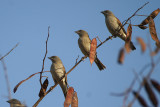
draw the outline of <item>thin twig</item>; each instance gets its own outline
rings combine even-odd
[[[143,16],[148,17],[148,15],[141,15],[137,14],[134,16]]]
[[[74,64],[77,64],[78,58],[79,60],[79,54],[76,60],[76,63]]]
[[[99,38],[98,39],[102,44],[102,42],[98,36],[95,38]]]
[[[107,40],[105,40],[98,45],[97,48],[98,48],[107,41],[113,38],[115,36],[109,36],[109,37],[105,39]]]
[[[146,68],[147,69],[149,66],[150,68],[151,63],[149,63],[145,65],[144,66],[140,71],[139,74],[142,75]]]
[[[128,87],[128,91],[125,96],[123,102],[123,107],[125,107],[126,102],[129,96],[130,91],[131,92],[136,81],[138,79],[140,83],[140,79],[137,73],[133,70],[133,72],[135,75],[135,77],[132,82],[129,88]]]
[[[43,61],[42,69],[40,75],[40,83],[42,88],[43,88],[42,85],[42,81],[41,78],[42,80],[42,75],[44,68],[44,64],[46,56],[48,51],[47,50],[47,46],[49,37],[49,33],[50,25],[48,28],[48,34],[46,42],[46,50],[45,55]]]
[[[27,78],[19,82],[14,88],[13,92],[15,93],[20,85],[24,82],[31,78],[35,75],[40,73],[42,72],[39,72],[35,73],[31,75]],[[43,71],[43,73],[46,72],[51,72],[49,71]]]
[[[136,15],[136,13],[149,3],[148,1],[147,3],[146,3],[138,9],[137,10],[134,14],[127,19],[123,25],[123,26],[126,25],[129,20]]]
[[[8,53],[0,58],[1,61],[4,57],[5,57],[11,53],[9,52],[12,52],[19,44],[18,42]]]
[[[8,99],[11,99],[12,98],[11,94],[11,90],[9,81],[7,68],[5,64],[4,59],[1,60],[3,67],[5,76],[6,82],[8,93]]]

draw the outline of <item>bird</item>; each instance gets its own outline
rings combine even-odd
[[[22,104],[21,103],[19,100],[15,99],[11,99],[7,101],[10,105],[10,107],[28,107]]]
[[[101,12],[105,17],[105,22],[107,27],[109,31],[114,37],[118,36],[120,38],[125,41],[127,41],[127,35],[125,30],[122,24],[118,18],[109,10],[106,10]],[[130,44],[130,48],[133,50],[135,50],[136,49],[133,43],[132,42],[131,40]]]
[[[79,35],[78,44],[81,51],[85,56],[89,57],[91,42],[91,41],[88,34],[85,30],[79,30],[74,32],[77,33]],[[96,60],[94,60],[100,71],[105,69],[106,68],[104,64],[103,66],[103,64],[98,58],[96,53],[95,59]]]
[[[66,97],[68,88],[67,77],[65,75],[66,73],[65,68],[61,60],[58,56],[50,56],[52,57],[48,57],[52,62],[52,64],[50,68],[50,71],[52,75],[53,80],[56,85],[58,82],[63,92],[64,96],[65,97]],[[64,77],[63,79],[61,78]]]

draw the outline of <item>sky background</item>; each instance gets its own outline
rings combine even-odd
[[[78,40],[79,36],[74,32],[81,29],[86,30],[92,39],[98,36],[102,41],[111,35],[107,29],[105,23],[105,17],[99,12],[110,9],[121,22],[125,20],[129,17],[140,7],[148,1],[144,0],[65,0],[0,0],[0,54],[3,56],[14,46],[19,42],[20,43],[17,48],[12,51],[4,60],[6,65],[11,89],[12,91],[16,84],[22,80],[25,79],[32,74],[41,71],[43,58],[45,53],[45,43],[48,31],[48,26],[50,26],[50,37],[48,41],[48,52],[47,57],[55,55],[60,57],[67,71],[69,71],[74,65],[79,55],[80,59],[83,55],[78,46]],[[135,76],[133,71],[139,72],[145,64],[150,63],[149,49],[142,55],[140,47],[136,41],[136,37],[142,37],[146,43],[148,35],[150,37],[152,49],[155,49],[154,41],[152,41],[149,33],[149,29],[142,30],[137,27],[133,27],[132,40],[136,47],[136,51],[133,51],[125,56],[125,60],[123,65],[119,65],[117,61],[119,50],[124,46],[124,42],[121,39],[117,38],[110,40],[97,49],[98,57],[107,68],[103,71],[99,71],[95,63],[91,66],[88,58],[77,66],[68,76],[68,82],[70,86],[73,86],[78,95],[79,101],[79,107],[122,107],[123,101],[123,97],[119,97],[111,96],[111,93],[122,93],[128,88]],[[12,98],[20,99],[19,100],[26,103],[28,107],[31,107],[39,99],[38,94],[40,89],[39,76],[38,74],[21,85],[15,94],[11,91]],[[54,90],[47,95],[39,104],[38,107],[62,107],[65,99],[59,85]],[[0,69],[0,107],[9,107],[7,100],[8,93],[4,73],[3,67],[1,64]],[[148,15],[153,11],[160,7],[160,0],[150,0],[150,3],[137,13],[143,15]],[[151,77],[159,81],[160,83],[160,74],[159,70],[160,68],[159,63]],[[145,17],[134,16],[131,21],[132,25],[140,24]],[[158,37],[160,38],[160,14],[155,19]],[[45,61],[44,71],[50,70],[51,62],[48,58]],[[50,73],[46,73],[43,75],[48,76],[50,86],[54,85],[53,79]],[[140,83],[137,81],[134,88],[136,90]],[[147,97],[143,88],[142,94],[147,100]],[[140,107],[137,101],[132,107]],[[157,60],[160,56],[159,54],[153,58]],[[134,97],[130,94],[128,102]],[[145,76],[150,69],[147,69],[143,76]],[[160,99],[160,95],[156,95],[158,99]],[[126,30],[128,25],[124,26]]]

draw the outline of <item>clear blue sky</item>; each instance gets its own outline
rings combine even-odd
[[[34,73],[41,71],[43,58],[45,53],[45,43],[47,36],[48,25],[50,28],[50,37],[48,43],[48,52],[47,57],[55,55],[60,57],[67,71],[74,65],[78,56],[82,57],[83,56],[78,46],[78,36],[74,31],[81,29],[86,30],[92,39],[98,35],[101,40],[105,40],[109,36],[111,36],[105,25],[104,16],[100,12],[104,10],[110,10],[119,18],[121,22],[125,20],[129,17],[140,7],[148,1],[144,0],[96,0],[48,0],[0,0],[0,54],[5,55],[16,43],[20,42],[19,46],[4,59],[7,67],[11,90],[12,90],[17,83]],[[118,52],[124,44],[124,42],[118,38],[109,41],[97,49],[99,59],[106,65],[107,69],[100,72],[95,64],[95,63],[91,66],[88,58],[77,66],[68,76],[68,82],[70,86],[73,86],[78,95],[79,101],[79,107],[121,107],[123,102],[123,97],[116,97],[109,95],[113,92],[118,93],[124,92],[126,88],[130,85],[135,75],[132,71],[135,70],[137,73],[145,64],[150,63],[149,51],[148,50],[143,54],[141,54],[139,46],[136,41],[137,36],[143,37],[146,43],[149,30],[141,30],[137,27],[133,27],[132,41],[136,44],[137,50],[131,53],[125,57],[125,61],[123,65],[119,65],[117,62]],[[39,78],[38,74],[19,87],[16,93],[12,93],[12,97],[26,103],[30,107],[38,100],[38,94],[40,89]],[[54,90],[45,97],[40,103],[38,107],[62,107],[64,102],[64,97],[59,86],[57,86]],[[2,66],[0,66],[0,107],[9,107],[7,96],[8,95]],[[148,5],[138,12],[138,14],[148,15],[153,11],[160,7],[160,0],[152,0]],[[136,16],[131,20],[132,24],[139,24],[146,17],[140,17]],[[160,14],[155,19],[155,21],[159,38],[160,38]],[[159,71],[160,67],[159,64],[152,76],[152,77],[159,81],[160,73]],[[51,61],[46,58],[44,71],[50,70]],[[49,77],[49,86],[55,85],[54,84],[50,73],[43,74]],[[153,50],[155,48],[153,40],[151,42]],[[133,107],[139,107],[138,103],[136,102]],[[129,101],[134,97],[130,94]],[[137,89],[138,83],[134,88]],[[159,54],[155,59],[159,57]],[[158,96],[160,100],[160,96]]]

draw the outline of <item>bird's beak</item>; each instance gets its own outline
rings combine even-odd
[[[51,59],[51,57],[48,57],[48,59]]]
[[[6,102],[10,103],[10,100],[6,101]]]
[[[75,31],[75,33],[79,34],[79,31]]]
[[[104,14],[104,11],[100,12],[103,14]]]

